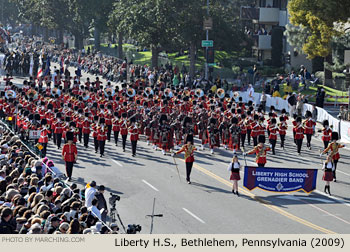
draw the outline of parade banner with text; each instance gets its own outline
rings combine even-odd
[[[244,187],[248,189],[248,190],[252,190],[258,187],[259,188],[266,191],[284,193],[297,191],[301,190],[307,193],[309,193],[316,189],[317,169],[301,169],[279,168],[264,168],[250,167],[246,166],[244,176]]]

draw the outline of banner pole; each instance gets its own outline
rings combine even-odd
[[[243,154],[244,159],[245,163],[245,165],[247,168],[247,164],[245,155]],[[243,153],[245,153],[245,149],[246,148],[242,147],[243,151]]]

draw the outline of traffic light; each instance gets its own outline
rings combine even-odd
[[[210,47],[208,48],[207,49],[207,63],[213,63],[215,62],[214,55],[214,48]]]

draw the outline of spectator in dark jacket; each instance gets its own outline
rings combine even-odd
[[[13,226],[11,222],[12,216],[13,218],[13,213],[11,209],[8,207],[4,208],[3,208],[1,212],[0,230],[0,234],[15,234],[15,230],[17,228]]]
[[[100,187],[99,185],[98,191],[95,195],[98,201],[97,207],[99,210],[104,209],[104,210],[101,215],[101,218],[103,222],[106,222],[107,214],[108,213],[107,208],[107,204],[105,199],[104,196],[105,187],[102,184]]]

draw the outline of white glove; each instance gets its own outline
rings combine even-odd
[[[320,157],[322,157],[323,153],[320,153]]]
[[[171,156],[174,157],[175,157],[176,153],[172,153]]]
[[[245,152],[243,152],[243,156],[246,156],[248,154]]]
[[[272,150],[272,144],[271,144],[269,146]]]

